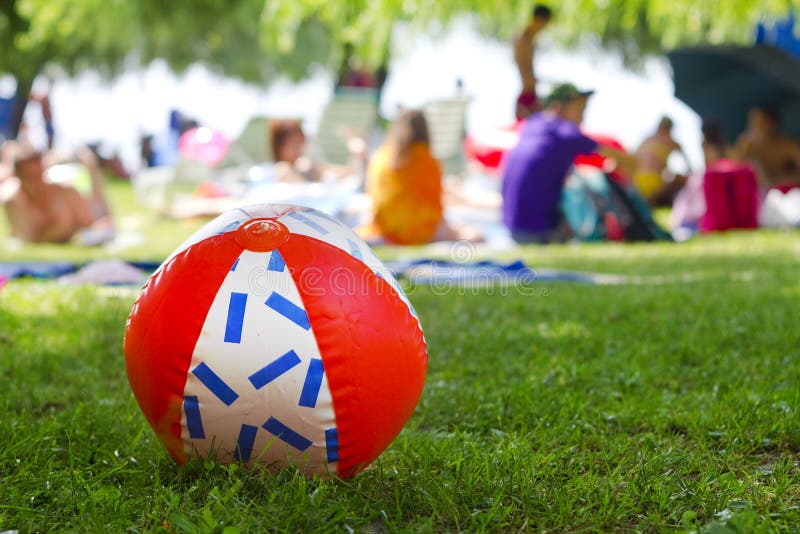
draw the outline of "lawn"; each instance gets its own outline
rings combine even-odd
[[[450,289],[406,286],[424,328],[430,355],[428,378],[420,404],[403,432],[376,462],[350,482],[309,480],[289,469],[273,474],[198,461],[181,468],[173,464],[147,425],[127,385],[121,347],[125,320],[137,292],[123,288],[63,287],[52,283],[14,281],[0,292],[0,531],[163,532],[356,531],[611,531],[615,530],[736,532],[800,530],[800,331],[798,327],[800,234],[747,232],[706,237],[684,244],[602,245],[531,247],[501,254],[503,259],[522,257],[533,267],[561,268],[626,275],[617,286],[538,282],[524,288]],[[161,259],[199,223],[165,223],[145,214],[137,219],[124,184],[111,188],[122,222],[147,235],[147,242],[121,252],[128,259]],[[45,247],[2,252],[7,259],[86,259],[111,252]],[[414,251],[383,249],[384,258],[408,255]]]

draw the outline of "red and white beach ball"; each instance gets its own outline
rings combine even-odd
[[[182,464],[191,454],[221,461],[296,466],[305,473],[349,477],[372,462],[396,437],[414,410],[423,388],[427,361],[425,342],[414,310],[392,275],[365,244],[343,224],[322,212],[293,206],[259,205],[228,211],[197,232],[160,266],[144,287],[128,318],[124,345],[127,373],[135,396],[148,421],[175,460]]]

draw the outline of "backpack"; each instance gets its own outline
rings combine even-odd
[[[575,167],[565,182],[561,198],[561,210],[567,224],[575,236],[584,241],[641,241],[672,240],[671,236],[653,220],[650,208],[634,187],[620,184],[595,167],[581,165]]]
[[[727,160],[721,160],[710,166],[705,173],[703,183],[703,189],[706,205],[706,211],[700,222],[700,229],[703,233],[741,228],[756,228],[758,224],[759,198],[757,181],[753,168],[749,165]]]

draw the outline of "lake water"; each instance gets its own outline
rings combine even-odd
[[[120,150],[127,163],[137,161],[139,134],[166,132],[169,110],[175,108],[234,138],[250,117],[255,115],[303,117],[306,129],[313,135],[325,104],[332,94],[332,75],[320,70],[298,85],[279,80],[266,89],[217,76],[201,66],[193,66],[181,76],[173,75],[164,62],[155,62],[145,69],[129,72],[110,82],[89,71],[74,79],[55,81],[51,92],[58,147],[68,149],[90,141],[104,141],[107,146]],[[509,44],[480,36],[467,21],[460,21],[440,37],[421,36],[399,27],[393,43],[394,54],[381,105],[384,116],[392,117],[398,105],[419,106],[427,100],[454,95],[457,79],[463,80],[465,91],[471,98],[467,116],[467,131],[474,132],[508,124],[513,120],[513,107],[520,85]],[[543,36],[534,63],[542,93],[554,82],[571,81],[581,88],[595,89],[583,123],[587,131],[613,135],[631,150],[654,129],[661,115],[668,114],[675,120],[675,137],[684,147],[694,167],[701,164],[699,117],[675,98],[668,63],[663,59],[650,59],[641,73],[625,71],[617,55],[595,50],[565,51]],[[42,139],[37,111],[32,104],[27,117],[34,140]]]

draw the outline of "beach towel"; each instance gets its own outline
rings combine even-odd
[[[548,269],[532,269],[520,260],[505,263],[488,260],[473,262],[460,262],[431,259],[417,259],[401,261],[386,262],[386,266],[391,270],[396,277],[406,279],[412,284],[431,286],[442,288],[453,287],[486,287],[551,282],[567,282],[593,284],[598,282],[592,274]]]
[[[75,283],[87,283],[109,285],[128,284],[137,285],[144,281],[141,275],[146,275],[153,272],[159,266],[161,262],[126,262],[114,259],[98,260],[84,264],[78,264],[67,262],[16,262],[0,263],[0,278],[4,278],[8,281],[21,278],[30,278],[42,280],[51,280],[69,276],[65,281]]]

